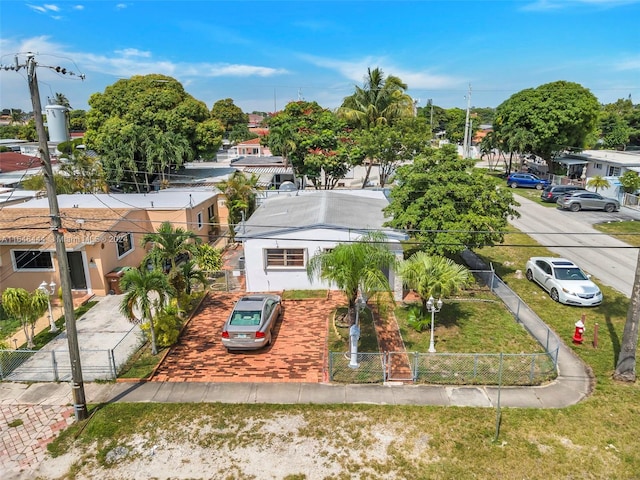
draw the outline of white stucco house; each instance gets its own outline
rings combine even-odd
[[[334,247],[341,242],[355,241],[371,230],[381,231],[387,236],[390,248],[401,261],[403,253],[400,241],[407,239],[407,234],[382,226],[387,219],[382,211],[388,204],[388,200],[382,191],[354,190],[323,190],[319,191],[299,191],[273,197],[265,200],[249,219],[237,228],[236,240],[243,242],[245,260],[246,292],[280,291],[284,290],[336,288],[317,279],[310,281],[306,269],[309,259],[317,253]],[[396,300],[402,300],[402,282],[391,270],[388,275]]]

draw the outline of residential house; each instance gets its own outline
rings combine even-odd
[[[591,178],[595,176],[601,176],[607,179],[612,184],[609,189],[599,190],[604,196],[620,197],[622,192],[618,178],[627,171],[633,171],[640,174],[640,151],[589,150],[587,150],[577,153],[567,153],[553,160],[567,168],[566,177],[570,180],[580,180],[586,182]]]
[[[168,221],[179,227],[193,231],[204,241],[208,241],[211,217],[220,218],[218,199],[219,192],[211,190],[176,190],[172,189],[146,194],[89,194],[57,195],[71,276],[72,289],[103,296],[113,290],[108,275],[119,267],[138,267],[147,251],[141,242],[143,234],[155,231],[162,222]],[[51,228],[48,200],[44,198],[4,207],[0,212],[0,223],[3,227],[0,231],[0,292],[8,287],[21,287],[31,291],[38,287],[42,281],[60,283],[55,241]]]
[[[276,291],[299,289],[319,289],[336,287],[318,279],[310,280],[307,275],[306,267],[310,258],[317,253],[333,248],[339,243],[356,241],[371,230],[380,231],[387,236],[390,248],[400,261],[403,253],[400,241],[406,239],[407,235],[382,226],[386,220],[383,210],[388,204],[388,200],[382,191],[356,190],[321,190],[292,192],[268,198],[246,222],[237,228],[236,240],[241,241],[244,247],[246,286],[247,292]],[[401,299],[403,292],[401,281],[392,270],[387,273],[396,299]]]

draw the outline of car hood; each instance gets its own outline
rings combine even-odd
[[[588,280],[581,280],[579,281],[560,281],[559,284],[564,288],[572,292],[578,293],[591,294],[595,294],[601,290],[592,282]]]

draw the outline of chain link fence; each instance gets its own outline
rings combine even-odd
[[[45,382],[71,381],[72,376],[69,351],[65,349],[48,349],[46,347],[40,350],[0,350],[0,381]],[[145,335],[136,324],[112,349],[80,349],[80,361],[84,381],[107,380],[114,380],[131,356],[139,350],[145,342]]]
[[[481,269],[484,265],[474,254],[465,259],[477,280],[488,286],[492,292],[500,298],[514,317],[538,342],[544,348],[544,353],[520,354],[490,353],[434,353],[400,352],[358,353],[358,368],[349,367],[350,357],[348,353],[336,352],[329,352],[329,377],[331,381],[354,383],[378,383],[390,381],[409,381],[417,383],[456,385],[503,385],[507,386],[540,385],[557,377],[557,363],[561,340],[537,315],[533,310],[495,274],[493,269]]]

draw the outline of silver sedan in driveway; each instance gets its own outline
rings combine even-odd
[[[273,331],[278,318],[282,315],[283,309],[281,303],[281,299],[278,295],[262,294],[243,296],[236,304],[229,317],[223,326],[221,338],[223,345],[229,350],[255,350],[271,344]]]
[[[558,207],[576,212],[582,210],[603,210],[607,212],[611,212],[618,211],[620,207],[620,203],[616,199],[603,197],[603,196],[595,192],[583,191],[576,191],[565,195],[558,197],[557,203]]]

